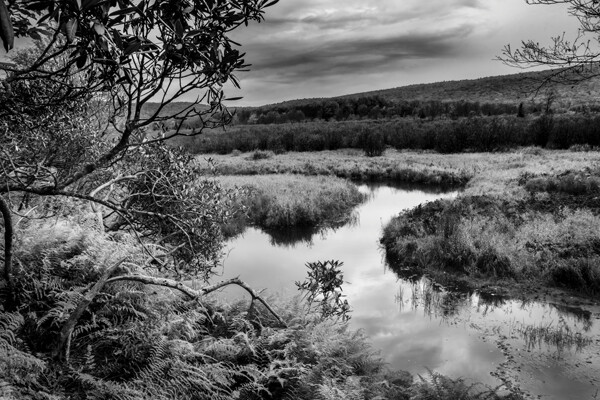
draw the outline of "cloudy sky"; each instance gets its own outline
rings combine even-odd
[[[253,64],[250,72],[238,74],[242,84],[241,93],[228,90],[228,96],[245,96],[235,105],[259,105],[300,98],[333,96],[420,83],[474,78],[519,72],[495,60],[506,43],[517,47],[523,38],[548,43],[551,36],[576,33],[577,22],[562,5],[544,6],[529,6],[523,0],[281,0],[278,4],[266,10],[266,22],[241,29],[234,34],[234,39],[243,45],[247,61]]]

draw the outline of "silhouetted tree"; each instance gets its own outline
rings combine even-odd
[[[580,21],[580,29],[571,41],[564,33],[553,38],[550,44],[545,46],[536,41],[530,40],[523,41],[521,48],[513,49],[510,45],[506,45],[499,59],[507,64],[518,67],[545,66],[558,67],[547,76],[546,82],[573,83],[592,78],[600,75],[598,64],[600,60],[600,50],[598,44],[600,44],[600,3],[595,0],[528,0],[527,4],[543,5],[564,4],[568,6],[569,13]]]

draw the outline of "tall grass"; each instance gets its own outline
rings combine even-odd
[[[205,168],[206,173],[216,173],[222,175],[248,175],[287,174],[317,176],[335,176],[356,181],[383,181],[413,184],[435,185],[437,188],[463,186],[473,177],[474,167],[465,168],[465,161],[457,158],[442,162],[436,154],[407,154],[388,150],[380,157],[372,157],[364,156],[361,151],[350,149],[334,151],[328,151],[320,153],[293,153],[279,154],[268,158],[255,160],[253,156],[245,156],[241,154],[223,155],[211,155],[213,163]],[[478,156],[477,158],[486,161],[485,157]],[[204,164],[200,156],[197,162]]]
[[[381,241],[396,267],[409,267],[420,270],[444,271],[473,277],[515,280],[534,280],[547,285],[557,285],[592,295],[600,292],[600,232],[597,228],[600,224],[600,217],[589,210],[563,208],[552,213],[535,211],[529,202],[500,199],[486,196],[461,197],[454,202],[439,201],[428,204],[394,218],[384,229]]]
[[[247,189],[247,196],[242,200],[242,204],[245,208],[249,223],[264,228],[301,227],[310,227],[335,224],[350,217],[352,208],[362,202],[366,195],[360,192],[355,185],[343,179],[326,176],[317,176],[309,177],[287,174],[278,175],[228,176],[221,176],[217,178],[224,187],[238,187]]]

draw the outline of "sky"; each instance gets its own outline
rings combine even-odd
[[[579,22],[569,14],[565,5],[528,5],[525,0],[282,0],[274,6],[266,9],[265,21],[241,27],[231,34],[232,39],[241,44],[241,51],[246,53],[245,60],[252,65],[249,72],[236,73],[243,89],[239,90],[230,85],[225,87],[226,97],[244,96],[242,100],[226,104],[230,106],[258,106],[296,99],[329,97],[397,87],[413,84],[477,78],[521,72],[496,60],[506,44],[519,48],[521,41],[530,39],[543,44],[550,43],[551,37],[566,33],[568,37],[575,37]],[[181,101],[194,100],[198,93],[194,93]],[[4,61],[5,55],[0,49],[0,61]]]
[[[226,88],[228,97],[243,96],[235,105],[256,106],[300,98],[327,97],[402,86],[411,84],[476,78],[521,72],[496,60],[507,43],[517,48],[522,40],[529,39],[545,44],[550,42],[550,38],[564,33],[572,37],[577,33],[578,24],[564,5],[527,5],[525,0],[281,0],[278,4],[266,10],[264,22],[241,28],[232,34],[232,38],[242,44],[241,50],[246,53],[245,60],[252,64],[250,72],[241,72],[236,75],[241,79],[242,91]]]

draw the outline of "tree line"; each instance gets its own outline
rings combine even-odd
[[[321,120],[328,121],[340,121],[366,119],[387,119],[413,117],[424,119],[435,119],[444,116],[451,118],[467,117],[473,115],[483,115],[492,116],[496,115],[517,114],[519,103],[514,104],[504,103],[483,103],[476,101],[459,100],[455,101],[427,100],[407,100],[393,101],[380,96],[358,96],[360,97],[323,100],[316,100],[301,104],[293,105],[266,106],[253,109],[241,109],[237,110],[234,122],[240,124],[279,124],[283,123]],[[530,111],[534,112],[534,105]]]
[[[289,151],[313,151],[334,150],[342,148],[355,148],[364,150],[367,155],[373,156],[382,154],[386,147],[398,149],[431,150],[446,153],[477,151],[501,151],[521,146],[536,146],[558,149],[566,149],[575,145],[600,146],[600,116],[593,114],[544,114],[531,118],[521,118],[514,116],[473,117],[454,120],[444,119],[435,120],[403,119],[375,121],[347,121],[331,123],[313,122],[286,124],[235,126],[226,131],[214,130],[192,138],[182,138],[172,143],[194,153],[215,153],[226,154],[236,151],[248,152],[258,150],[269,150],[277,153]]]

